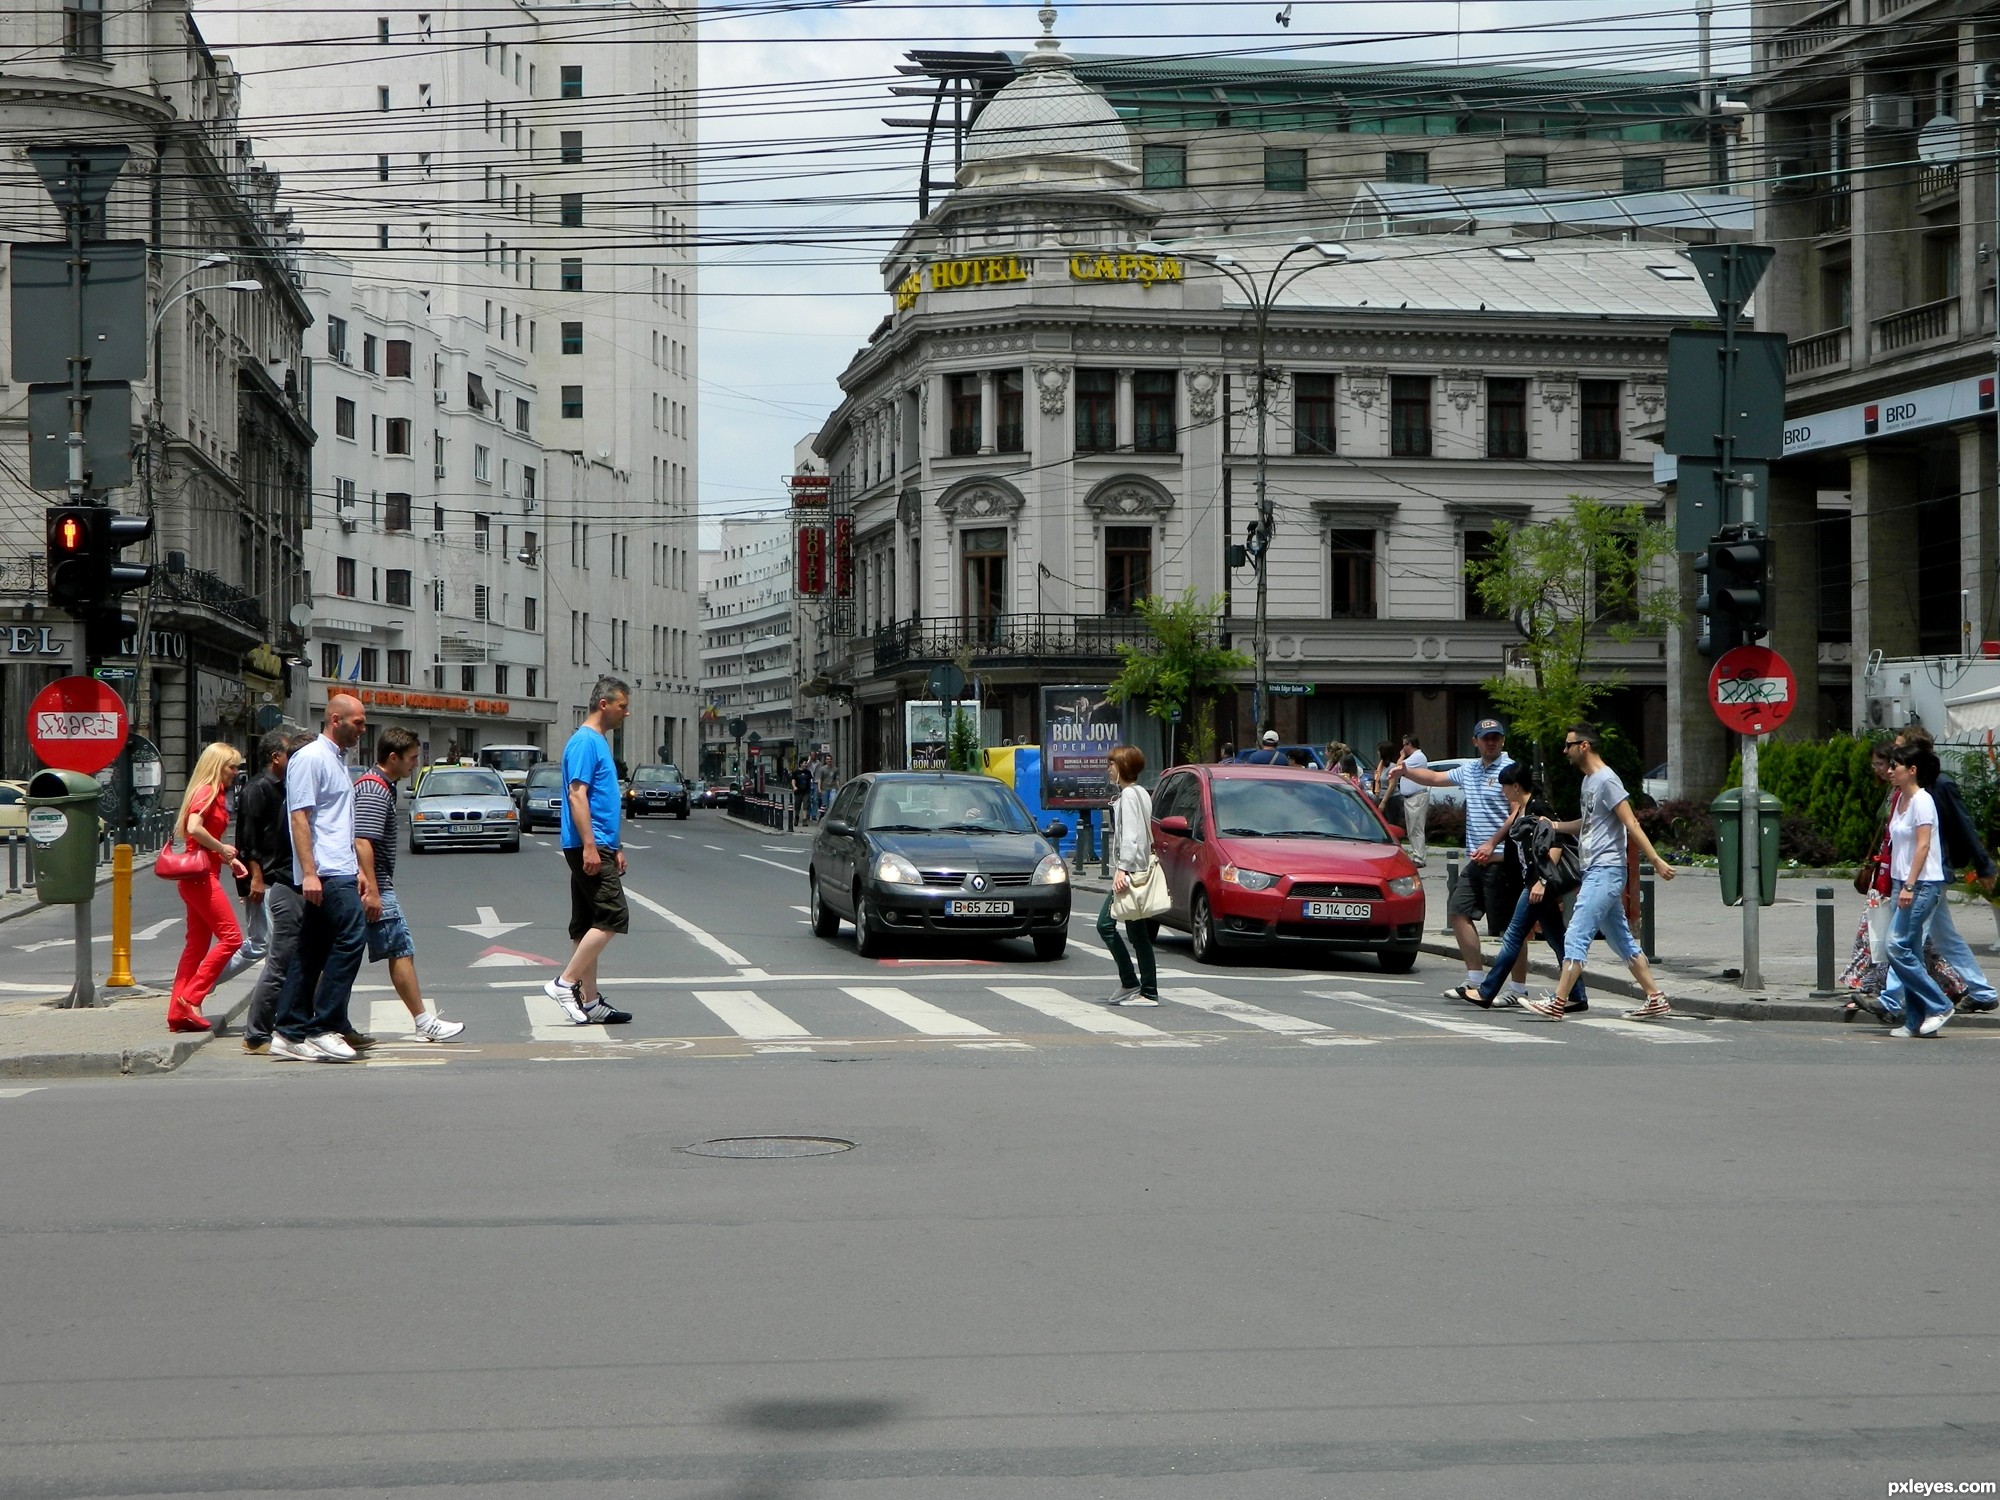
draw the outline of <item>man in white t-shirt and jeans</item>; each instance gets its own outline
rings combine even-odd
[[[1579,836],[1582,880],[1564,939],[1563,962],[1556,990],[1524,1002],[1523,1009],[1546,1020],[1561,1021],[1568,1006],[1570,993],[1581,978],[1591,942],[1600,934],[1624,961],[1641,988],[1644,1003],[1624,1014],[1631,1020],[1660,1020],[1671,1014],[1667,997],[1658,987],[1643,950],[1631,933],[1624,909],[1628,838],[1653,865],[1660,879],[1672,880],[1677,872],[1651,845],[1632,809],[1626,788],[1601,757],[1602,734],[1593,724],[1579,723],[1566,732],[1564,754],[1583,775],[1580,819],[1567,821],[1546,820],[1557,831]]]

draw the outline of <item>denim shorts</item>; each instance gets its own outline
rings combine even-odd
[[[381,918],[367,923],[366,934],[368,957],[372,963],[390,959],[415,956],[414,942],[403,916],[397,896],[393,889],[381,891]]]
[[[1619,959],[1628,961],[1642,952],[1630,931],[1623,908],[1625,869],[1622,863],[1617,866],[1594,867],[1585,871],[1564,938],[1564,959],[1581,963],[1586,959],[1592,939],[1601,935]]]

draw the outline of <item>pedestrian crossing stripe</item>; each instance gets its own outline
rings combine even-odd
[[[1348,992],[1311,992],[1322,998],[1337,1000],[1376,1012],[1460,1035],[1503,1044],[1560,1044],[1561,1037],[1534,1035],[1489,1023],[1432,1016],[1375,1002],[1369,996]]]
[[[780,1040],[810,1038],[812,1033],[751,991],[694,990],[693,997],[740,1037],[757,1040]]]
[[[898,987],[843,987],[844,993],[925,1035],[945,1037],[990,1037],[996,1035],[990,1028],[959,1017]]]

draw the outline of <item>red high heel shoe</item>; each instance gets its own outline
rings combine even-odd
[[[167,1020],[169,1030],[175,1032],[207,1032],[213,1029],[212,1024],[201,1015],[197,1007],[175,996],[170,1001]]]

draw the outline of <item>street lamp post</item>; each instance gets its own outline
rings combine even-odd
[[[1268,668],[1268,551],[1275,521],[1267,484],[1267,439],[1269,372],[1266,362],[1269,320],[1278,295],[1300,277],[1327,264],[1340,264],[1350,259],[1347,247],[1302,236],[1261,277],[1239,266],[1233,256],[1149,243],[1137,247],[1144,253],[1177,255],[1209,265],[1230,280],[1248,298],[1254,315],[1256,443],[1255,478],[1256,519],[1251,525],[1246,549],[1256,570],[1255,634],[1256,681],[1253,702],[1253,736],[1263,728],[1269,697]],[[1312,251],[1320,257],[1284,273],[1293,260]]]

